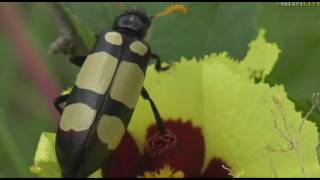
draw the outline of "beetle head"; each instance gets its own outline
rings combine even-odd
[[[127,9],[126,11],[116,18],[115,23],[114,21],[113,29],[118,30],[123,30],[133,32],[137,34],[141,37],[143,38],[146,35],[147,31],[151,24],[151,20],[146,14],[144,10],[142,9],[130,8],[132,9]]]

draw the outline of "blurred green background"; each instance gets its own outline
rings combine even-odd
[[[196,57],[200,58],[209,53],[227,51],[233,57],[240,60],[245,56],[248,49],[248,43],[256,37],[258,29],[263,28],[267,30],[267,41],[277,43],[281,51],[280,58],[268,80],[270,84],[284,84],[289,96],[297,104],[297,110],[308,111],[311,106],[311,97],[313,93],[320,91],[320,84],[318,78],[320,74],[320,16],[320,6],[282,6],[277,3],[183,3],[189,8],[189,15],[176,14],[154,20],[152,26],[146,39],[154,51],[160,55],[164,61],[176,61],[182,56],[189,58]],[[14,42],[12,38],[2,24],[0,31],[0,52],[1,56],[0,69],[0,177],[30,177],[29,168],[33,163],[33,158],[39,137],[41,132],[46,131],[55,132],[55,121],[45,99],[43,94],[25,69]],[[54,41],[58,34],[56,24],[50,3],[9,3],[15,7],[22,20],[19,24],[30,42],[29,46],[38,54],[46,72],[50,73],[59,90],[73,84],[78,68],[69,63],[66,55],[48,55],[49,44]],[[111,26],[115,16],[121,12],[118,3],[64,3],[65,7],[69,8],[70,12],[93,33],[98,33],[104,28]],[[124,3],[129,7],[135,6],[144,8],[151,16],[173,3]],[[313,121],[320,122],[320,114],[316,112],[310,117]],[[0,15],[7,18],[0,8]],[[0,7],[8,5],[0,2]]]

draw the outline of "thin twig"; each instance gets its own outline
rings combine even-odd
[[[312,106],[311,108],[307,113],[303,119],[299,127],[299,131],[301,134],[303,127],[303,126],[305,122],[312,113],[313,113],[316,107],[319,111],[320,107],[319,109],[320,105],[320,93],[314,93],[312,97]]]
[[[76,32],[73,22],[68,17],[68,16],[62,7],[61,2],[51,2],[53,13],[54,16],[56,21],[58,32],[58,36],[55,41],[50,44],[48,51],[52,54],[56,54],[61,53],[66,55],[70,55],[70,57],[86,55],[87,54],[89,50],[87,49],[79,38],[77,33]]]
[[[288,147],[287,148],[283,148],[279,143],[278,145],[279,149],[278,147],[277,149],[268,145],[266,148],[267,150],[275,152],[287,152],[292,151],[294,146],[290,145],[292,144],[288,145]]]
[[[275,123],[276,126],[275,127],[279,132],[284,139],[288,142],[289,146],[289,148],[288,149],[284,149],[280,146],[281,148],[277,150],[267,146],[267,149],[270,151],[287,152],[291,150],[295,150],[294,151],[298,160],[302,175],[305,176],[306,176],[302,158],[298,147],[298,143],[297,139],[293,136],[289,127],[287,118],[286,118],[282,104],[281,104],[279,99],[274,96],[272,96],[273,101],[281,115],[281,119],[283,123],[285,130],[286,131],[281,130],[278,125],[279,124]],[[274,112],[272,110],[273,116],[275,118]],[[276,119],[273,120],[276,121]],[[285,135],[282,134],[286,133],[285,134]]]
[[[56,54],[61,52],[64,54],[70,54],[71,51],[74,45],[73,42],[74,37],[73,36],[73,29],[71,25],[67,19],[65,14],[62,10],[58,2],[51,2],[53,11],[54,18],[55,17],[59,35],[55,41],[50,44],[49,49],[49,53],[52,54]]]
[[[283,138],[284,138],[289,144],[291,140],[287,136],[284,131],[280,128],[278,124],[275,116],[275,113],[272,109],[271,111],[273,118],[274,126],[278,131]]]
[[[269,160],[270,166],[275,178],[278,178],[279,177],[275,168],[273,164],[273,162],[272,157],[269,157]]]
[[[317,156],[318,160],[318,164],[320,164],[320,135],[318,132],[318,144],[316,148]]]

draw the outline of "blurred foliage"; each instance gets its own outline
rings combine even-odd
[[[267,80],[272,84],[284,84],[291,99],[295,101],[299,110],[308,111],[311,106],[311,97],[314,92],[320,91],[320,84],[317,79],[320,75],[318,68],[320,64],[320,18],[319,7],[290,7],[280,6],[275,3],[183,3],[189,8],[189,15],[175,14],[154,20],[146,40],[151,46],[153,51],[157,53],[166,61],[178,60],[180,56],[190,57],[195,56],[200,58],[209,53],[226,51],[237,59],[243,59],[248,49],[248,42],[255,38],[260,27],[267,30],[266,38],[268,42],[276,42],[281,50],[280,59],[273,71]],[[0,118],[1,152],[0,177],[30,177],[29,167],[32,163],[38,140],[42,131],[55,131],[51,115],[38,91],[23,70],[13,45],[7,37],[2,29],[0,29],[0,51],[2,58],[0,69]],[[54,41],[58,33],[50,3],[17,3],[22,15],[27,32],[44,61],[48,70],[56,77],[61,89],[73,84],[78,68],[70,64],[65,55],[48,55],[49,44]],[[92,33],[99,33],[102,29],[111,27],[114,19],[121,11],[118,3],[63,3],[76,18]],[[134,6],[144,8],[150,16],[156,14],[172,3],[123,3],[129,7]],[[320,122],[320,113],[316,112],[311,117],[312,121]]]

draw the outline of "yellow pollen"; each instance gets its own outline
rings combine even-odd
[[[174,171],[169,165],[165,165],[163,168],[159,169],[159,171],[158,172],[154,171],[146,171],[143,176],[136,176],[139,178],[184,178],[184,172],[182,171]]]
[[[72,87],[68,87],[59,94],[64,95],[66,95],[71,93],[72,89]]]

